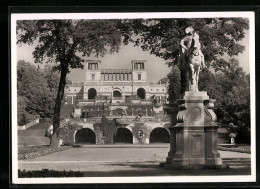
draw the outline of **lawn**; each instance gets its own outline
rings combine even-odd
[[[62,146],[59,148],[50,147],[49,145],[45,145],[43,146],[18,146],[18,160],[33,159],[39,157],[56,152],[64,150],[71,148],[71,146]]]

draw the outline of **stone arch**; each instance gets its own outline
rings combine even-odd
[[[129,129],[125,127],[118,127],[116,133],[115,137],[114,139],[115,143],[129,143],[133,144],[133,135],[130,129]]]
[[[146,92],[144,88],[138,88],[137,91],[137,96],[141,99],[145,99],[146,95]]]
[[[92,129],[88,128],[83,128],[79,130],[75,133],[75,144],[96,144],[96,135],[94,131]]]
[[[122,97],[122,93],[121,89],[117,88],[113,90],[113,97]]]
[[[150,133],[150,140],[149,138],[150,143],[169,143],[170,141],[170,135],[168,129],[167,129],[163,127],[157,127],[153,129]]]
[[[88,89],[88,99],[95,99],[95,98],[97,94],[97,90],[95,88],[92,88]]]

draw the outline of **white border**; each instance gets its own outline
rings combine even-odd
[[[255,132],[255,17],[254,12],[183,12],[179,13],[169,12],[155,12],[153,13],[72,13],[32,14],[11,14],[11,75],[12,76],[11,81],[12,87],[11,91],[12,95],[12,136],[16,136],[12,138],[12,180],[14,184],[36,184],[59,183],[173,183],[173,179],[175,183],[186,182],[237,182],[256,182],[256,160],[255,143],[256,145],[255,137],[256,133]],[[17,62],[16,33],[16,20],[48,19],[121,19],[125,18],[132,19],[142,18],[146,19],[151,18],[209,18],[212,17],[247,17],[250,21],[249,25],[250,33],[249,31],[250,52],[250,84],[251,106],[251,176],[167,176],[145,177],[102,177],[102,180],[100,177],[66,178],[18,178],[18,160],[17,122],[17,74],[16,76],[17,71],[16,67]]]

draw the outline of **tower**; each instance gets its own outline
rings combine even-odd
[[[99,60],[86,60],[85,71],[86,69],[86,78],[85,82],[99,82],[101,79],[101,72],[99,68],[99,64],[102,62]]]
[[[99,64],[102,62],[99,60],[86,60],[85,66],[84,71],[85,69],[86,78],[84,82],[84,89],[83,98],[86,99],[94,99],[98,94],[99,90],[97,87],[97,83],[99,83],[101,79],[101,71],[99,68]]]
[[[146,60],[132,60],[132,78],[133,82],[147,82],[147,78],[146,65]]]

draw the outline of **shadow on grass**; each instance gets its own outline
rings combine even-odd
[[[102,164],[108,166],[124,167],[126,170],[103,171],[87,171],[83,172],[84,177],[125,177],[146,176],[215,176],[236,175],[250,175],[251,173],[251,168],[249,167],[241,167],[225,169],[208,169],[186,170],[181,170],[165,169],[164,167],[160,167],[159,164],[151,163],[111,163],[107,164]]]

